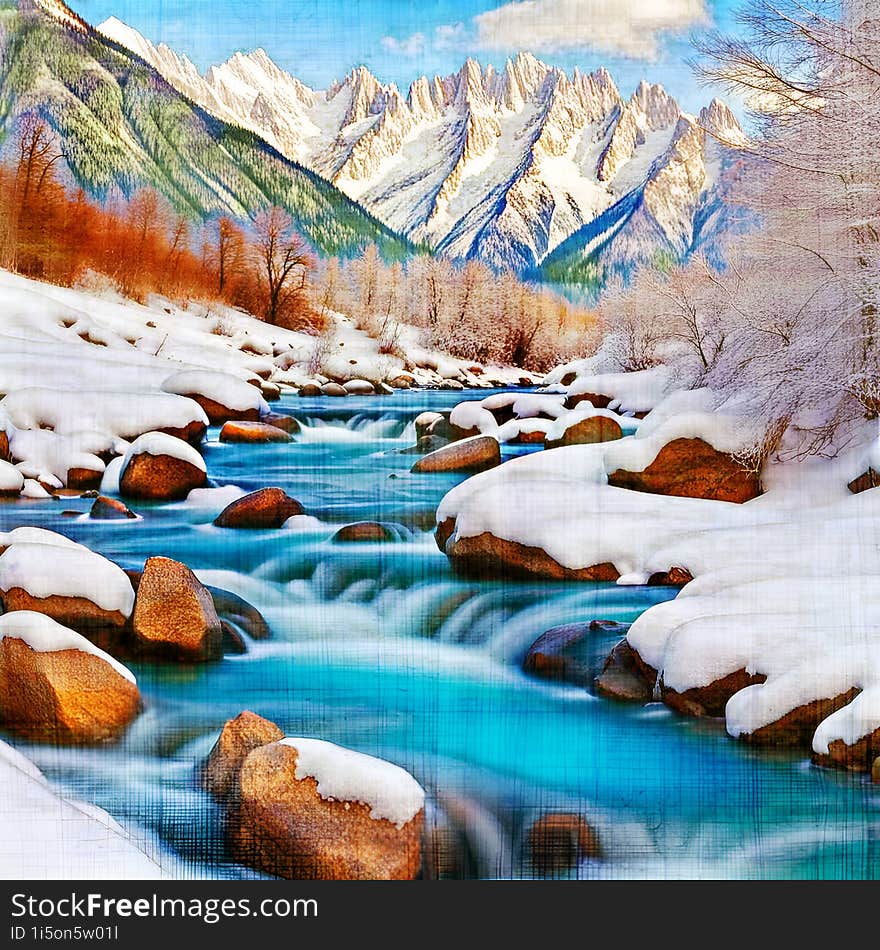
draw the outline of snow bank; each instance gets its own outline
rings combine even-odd
[[[36,598],[47,598],[51,596],[80,597],[88,600],[107,612],[118,612],[127,618],[132,612],[135,596],[132,586],[125,572],[111,561],[81,546],[53,545],[51,555],[47,555],[47,545],[43,543],[21,542],[16,539],[0,557],[0,590],[20,588]]]
[[[608,408],[631,412],[643,412],[651,410],[663,400],[671,385],[670,371],[664,365],[645,370],[629,373],[591,374],[581,375],[566,389],[569,397],[592,393],[610,397],[611,401]]]
[[[317,790],[322,799],[359,802],[370,807],[373,820],[386,819],[401,828],[419,813],[424,804],[425,794],[422,788],[407,771],[386,761],[347,749],[326,741],[302,738],[284,738],[279,744],[294,747],[297,752],[296,779],[301,780],[310,777],[317,781]]]
[[[125,666],[97,647],[84,637],[43,614],[30,611],[14,611],[0,617],[0,641],[6,638],[20,639],[34,651],[44,653],[74,650],[94,656],[104,661],[118,673],[132,683],[136,684],[135,676]]]
[[[830,744],[838,739],[848,745],[852,745],[875,731],[880,725],[880,685],[876,685],[863,691],[849,704],[827,718],[819,726],[814,736],[812,747],[814,752],[821,754],[828,754]]]
[[[149,431],[171,428],[184,428],[194,422],[207,425],[208,418],[198,403],[182,396],[163,393],[145,393],[27,388],[11,393],[0,403],[14,426],[20,429],[49,428],[62,435],[90,431],[129,440]]]
[[[76,437],[60,436],[49,430],[29,430],[14,430],[10,438],[10,453],[17,462],[16,466],[24,476],[52,484],[56,487],[66,484],[69,471],[74,468],[104,473],[105,463],[91,452],[83,451]]]
[[[25,479],[21,472],[8,462],[0,461],[0,492],[19,492],[23,489]]]
[[[200,395],[232,410],[241,411],[256,409],[262,414],[269,413],[269,408],[258,388],[235,376],[225,373],[206,371],[183,371],[172,375],[164,381],[161,388],[163,392],[183,396]]]
[[[121,826],[107,813],[96,807],[71,800],[52,789],[40,771],[24,756],[6,743],[0,741],[0,783],[3,789],[3,807],[0,811],[0,877],[7,880],[150,880],[164,878],[161,867],[136,846]]]
[[[141,436],[132,443],[125,455],[121,465],[120,472],[124,471],[131,459],[139,455],[146,454],[157,456],[166,456],[184,461],[205,472],[207,471],[204,459],[192,446],[180,439],[161,432],[149,432]]]

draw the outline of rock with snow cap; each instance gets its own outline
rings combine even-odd
[[[411,880],[421,868],[421,836],[424,820],[424,792],[408,772],[390,763],[319,740],[290,738],[253,750],[244,761],[238,777],[239,799],[229,818],[230,843],[236,859],[269,874],[288,879]]]
[[[153,432],[141,436],[131,445],[122,462],[119,483],[120,493],[125,497],[147,500],[174,500],[183,499],[194,489],[203,487],[208,480],[204,460],[192,446],[181,440],[163,433]]]
[[[256,749],[284,738],[284,733],[276,724],[250,711],[245,711],[226,723],[204,764],[201,775],[201,786],[217,800],[226,801],[237,795],[238,774],[247,756]]]
[[[94,744],[118,738],[138,714],[141,700],[134,676],[124,667],[85,638],[42,614],[26,611],[6,613],[0,620],[0,722],[5,730],[33,741],[61,744]]]

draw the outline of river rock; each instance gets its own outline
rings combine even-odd
[[[299,396],[305,398],[313,398],[322,395],[321,388],[317,383],[307,383],[300,387],[298,393]]]
[[[411,388],[414,383],[414,377],[406,375],[399,375],[389,381],[390,386],[394,389],[400,389],[407,390]]]
[[[448,418],[441,415],[441,417],[427,427],[424,434],[443,439],[449,443],[471,438],[480,434],[478,428],[465,429],[450,422]]]
[[[345,382],[342,386],[349,395],[376,395],[376,389],[372,383],[363,379],[353,379]]]
[[[120,494],[125,497],[149,500],[176,500],[185,498],[193,489],[204,487],[207,481],[206,470],[200,456],[189,444],[173,437],[157,433],[150,433],[135,440],[126,456],[120,478]]]
[[[814,754],[813,759],[819,765],[841,768],[853,771],[871,772],[880,760],[880,727],[851,743],[838,738],[829,742],[827,754]],[[880,780],[880,768],[876,779]]]
[[[229,817],[229,836],[235,859],[277,877],[298,880],[411,880],[421,869],[421,835],[425,811],[418,801],[410,808],[412,798],[423,800],[423,794],[409,774],[386,762],[313,740],[288,739],[252,750],[239,771],[239,800]],[[408,817],[402,823],[375,816],[376,806],[363,803],[368,794],[394,798],[397,809],[403,803]],[[296,743],[307,752],[309,761],[317,761],[317,767],[301,768]],[[403,786],[403,798],[393,786]],[[320,771],[317,779],[309,772]],[[391,781],[380,778],[386,772]],[[319,747],[317,755],[310,750]]]
[[[282,430],[291,435],[298,434],[301,430],[301,426],[297,419],[291,416],[285,415],[280,413],[270,412],[262,417],[261,421],[266,424]]]
[[[322,395],[332,397],[343,397],[348,396],[348,393],[344,387],[338,383],[334,382],[330,382],[322,385],[320,391]]]
[[[234,409],[199,393],[182,393],[197,402],[205,412],[211,425],[220,425],[232,420],[258,422],[260,417],[260,411],[258,407],[251,407],[243,409]]]
[[[594,621],[568,624],[555,627],[542,634],[530,647],[523,661],[522,667],[525,673],[544,679],[559,681],[586,688],[591,687],[607,651],[602,640],[597,634],[613,633],[623,637],[628,627],[611,621]]]
[[[686,585],[694,579],[692,574],[686,568],[676,567],[672,567],[667,571],[654,573],[649,577],[648,586],[674,586],[681,587]]]
[[[551,877],[573,871],[580,861],[586,858],[597,858],[602,856],[598,836],[594,830],[582,816],[571,813],[549,813],[536,820],[528,831],[527,842],[530,862],[535,873],[542,877]]]
[[[139,712],[140,698],[134,678],[127,670],[80,635],[45,616],[28,612],[4,614],[0,631],[0,718],[3,728],[29,740],[57,744],[94,744],[118,738]]]
[[[626,702],[638,703],[643,705],[651,702],[653,698],[653,683],[645,679],[633,649],[625,638],[617,643],[609,655],[601,671],[594,681],[594,689],[597,694],[606,698]]]
[[[100,488],[104,472],[93,469],[81,468],[70,468],[67,473],[66,484],[68,488],[85,491]]]
[[[749,733],[740,734],[739,738],[752,744],[771,746],[809,746],[813,736],[820,723],[833,713],[850,703],[860,691],[856,686],[847,691],[834,696],[821,698],[801,705],[787,712],[776,720]]]
[[[573,409],[585,402],[590,402],[595,409],[606,409],[612,401],[612,397],[604,394],[586,392],[573,395],[569,395],[565,401],[565,409]]]
[[[359,522],[342,527],[334,534],[332,541],[339,543],[377,543],[393,541],[395,537],[393,532],[388,526],[374,522]]]
[[[417,441],[428,434],[430,427],[445,419],[440,413],[431,411],[426,411],[419,414],[414,421]]]
[[[268,530],[281,528],[288,519],[294,516],[303,514],[304,510],[300,503],[289,497],[281,488],[265,488],[247,495],[234,501],[224,509],[214,522],[216,527],[239,529],[257,529]]]
[[[849,483],[848,488],[854,495],[876,487],[880,487],[880,475],[873,468],[868,468],[868,470],[860,476]]]
[[[618,440],[623,437],[623,432],[619,424],[616,420],[599,415],[583,419],[568,427],[559,439],[546,439],[545,449],[557,448],[572,445],[601,443]]]
[[[567,568],[560,564],[542,549],[499,538],[487,532],[475,537],[460,538],[455,536],[455,519],[448,519],[436,527],[435,538],[438,546],[449,558],[454,569],[462,575],[477,578],[542,579],[616,582],[620,575],[615,566],[609,562],[578,569]]]
[[[420,459],[412,468],[412,473],[445,473],[480,472],[501,465],[500,445],[494,437],[477,436],[444,447]]]
[[[706,685],[692,688],[679,692],[668,687],[661,681],[661,698],[665,704],[676,711],[685,715],[701,718],[706,717],[723,717],[728,702],[732,696],[749,686],[765,683],[767,677],[762,674],[752,674],[741,668]]]
[[[155,430],[160,432],[182,440],[196,448],[200,446],[206,436],[208,427],[207,423],[199,420],[194,420],[183,427],[176,428],[170,427],[162,428]]]
[[[210,585],[208,589],[214,602],[215,609],[222,620],[228,620],[253,640],[264,640],[271,637],[271,630],[265,619],[258,609],[237,594]]]
[[[164,557],[152,557],[147,560],[137,591],[132,622],[134,644],[137,651],[148,655],[191,662],[200,662],[218,659],[222,654],[222,635],[220,622],[211,595],[187,566]]]
[[[618,469],[609,475],[608,485],[656,494],[700,498],[740,503],[748,501],[761,494],[760,480],[756,474],[748,471],[731,456],[717,450],[702,439],[675,439],[662,448],[655,459],[644,471],[634,472]]]
[[[204,765],[201,776],[202,787],[216,799],[224,801],[237,794],[238,774],[247,756],[256,749],[282,739],[285,735],[276,724],[250,711],[244,711],[238,716],[226,722]]]
[[[124,503],[117,499],[110,498],[105,496],[100,496],[94,501],[89,514],[90,519],[103,520],[121,520],[136,519],[137,515],[128,508]]]
[[[271,381],[263,380],[260,384],[259,388],[264,399],[268,402],[273,402],[281,400],[281,389],[279,385]]]
[[[286,432],[272,425],[260,422],[246,422],[232,421],[224,424],[219,435],[219,441],[223,443],[288,443],[292,441],[291,436]]]

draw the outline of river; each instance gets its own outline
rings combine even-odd
[[[430,531],[437,503],[459,478],[408,473],[415,457],[398,452],[414,441],[413,418],[424,409],[449,409],[469,393],[409,392],[383,398],[301,399],[287,397],[272,407],[304,422],[303,433],[288,445],[221,445],[213,428],[204,452],[213,482],[251,489],[280,485],[317,519],[300,531],[224,531],[210,525],[216,511],[179,504],[133,506],[144,517],[136,522],[94,522],[85,517],[90,500],[20,501],[2,506],[3,530],[30,523],[60,531],[128,567],[140,567],[149,555],[164,555],[188,563],[206,583],[236,591],[260,609],[272,627],[273,639],[250,645],[249,653],[206,666],[134,665],[146,710],[117,746],[84,750],[19,745],[59,786],[108,810],[177,876],[255,877],[230,861],[224,849],[221,814],[197,786],[194,765],[208,752],[223,721],[248,708],[277,722],[289,735],[320,737],[390,759],[413,772],[458,831],[461,855],[456,874],[489,878],[530,876],[523,840],[530,823],[546,812],[576,812],[586,816],[599,833],[604,857],[584,860],[571,875],[586,878],[880,878],[880,790],[863,777],[813,768],[803,754],[750,749],[727,738],[721,723],[682,719],[658,704],[636,709],[594,697],[585,690],[531,680],[519,670],[522,654],[543,631],[561,623],[599,619],[628,622],[675,591],[603,584],[480,582],[455,578]],[[330,539],[339,525],[362,520],[394,523],[396,540],[382,544],[337,544]],[[615,638],[595,633],[595,656],[610,650]]]

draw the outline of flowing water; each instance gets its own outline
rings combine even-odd
[[[477,582],[455,578],[430,533],[436,505],[458,478],[409,474],[414,457],[398,451],[414,441],[413,418],[424,409],[448,409],[468,394],[415,391],[386,398],[286,399],[274,407],[306,423],[293,445],[220,445],[213,429],[205,453],[211,479],[250,490],[277,484],[302,503],[311,517],[297,531],[223,531],[210,525],[218,510],[179,504],[136,506],[144,518],[136,522],[97,522],[61,512],[87,512],[88,500],[20,502],[2,507],[3,529],[31,523],[61,531],[130,568],[159,553],[186,562],[208,583],[239,593],[264,612],[274,638],[250,645],[249,652],[206,667],[135,666],[146,709],[120,745],[86,751],[30,746],[24,751],[67,791],[106,808],[179,875],[208,877],[254,876],[231,863],[224,850],[221,815],[197,786],[194,766],[209,750],[223,721],[248,708],[275,721],[290,735],[317,736],[390,759],[413,772],[430,793],[430,820],[454,828],[459,851],[456,874],[485,877],[529,876],[523,838],[532,821],[551,810],[584,814],[600,834],[604,859],[582,861],[574,877],[880,878],[880,791],[863,777],[816,769],[799,753],[767,753],[729,741],[720,724],[681,719],[658,704],[636,709],[599,699],[580,688],[550,685],[527,677],[518,668],[525,650],[543,631],[561,623],[602,619],[629,622],[673,591],[610,585]],[[331,541],[337,526],[364,519],[394,524],[395,541],[382,544],[341,544]],[[595,657],[608,652],[615,638],[595,633]]]

